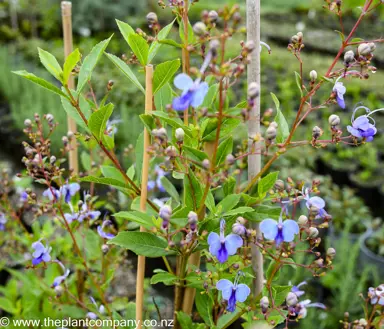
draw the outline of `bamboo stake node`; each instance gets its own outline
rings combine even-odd
[[[141,329],[143,320],[144,288],[145,264],[145,256],[138,256],[137,274],[136,291],[136,317],[137,329]],[[149,133],[145,127],[144,129],[144,145],[142,175],[141,187],[140,204],[140,209],[142,212],[146,212],[147,195],[148,191],[147,187],[150,157],[149,153],[147,151],[150,145],[150,137]],[[145,114],[151,114],[153,107],[153,65],[147,65],[145,70],[146,78],[145,108]],[[145,231],[144,227],[140,227],[141,232]]]
[[[69,1],[62,1],[61,3],[62,19],[63,29],[64,49],[64,53],[66,59],[73,50],[73,46],[72,23],[72,3]],[[71,148],[69,152],[69,168],[72,169],[74,174],[78,175],[79,171],[77,142],[75,137],[72,137],[70,144]],[[76,122],[69,116],[67,116],[68,131],[72,132],[75,136],[77,129]],[[68,83],[68,89],[74,89],[75,85],[74,78],[70,76]]]

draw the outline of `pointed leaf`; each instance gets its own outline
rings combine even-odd
[[[144,66],[148,63],[148,59],[149,47],[147,42],[141,35],[134,33],[136,34],[130,34],[128,37],[128,42],[133,52],[136,56],[142,65]]]
[[[55,78],[61,82],[63,81],[63,71],[60,65],[54,56],[50,53],[40,48],[38,48],[39,56],[41,62],[50,74],[52,74]]]
[[[113,54],[105,53],[105,54],[120,71],[132,82],[145,94],[145,91],[143,87],[135,75],[127,64],[122,60]]]
[[[80,69],[78,81],[77,92],[80,93],[83,89],[89,80],[91,79],[92,73],[94,69],[101,57],[108,45],[112,37],[103,41],[94,46],[90,53],[86,56]]]
[[[113,111],[114,106],[110,103],[92,114],[89,119],[88,126],[91,131],[98,140],[102,139],[105,131],[107,122],[111,115]]]
[[[165,40],[170,32],[172,28],[175,21],[176,20],[173,21],[162,29],[158,34],[156,39],[151,45],[149,51],[148,62],[149,64],[156,55],[161,47],[161,41]]]
[[[130,34],[135,34],[135,32],[133,28],[128,24],[119,20],[116,19],[116,22],[121,33],[128,44],[129,44],[128,38]]]
[[[65,61],[63,71],[63,84],[65,85],[67,84],[73,70],[76,66],[79,61],[80,61],[81,57],[81,55],[78,49],[76,49],[70,54],[69,54]]]
[[[218,166],[224,162],[227,156],[227,155],[231,153],[233,148],[233,139],[231,136],[229,137],[220,143],[219,147],[218,147],[216,159],[216,165]]]
[[[155,94],[167,83],[171,80],[174,75],[178,70],[180,66],[180,61],[181,60],[177,59],[176,60],[170,61],[157,65],[154,73],[153,82],[153,93]]]

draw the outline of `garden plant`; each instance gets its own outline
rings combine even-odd
[[[328,275],[338,255],[334,245],[325,246],[323,236],[332,223],[332,216],[323,197],[325,187],[317,180],[305,181],[270,170],[276,162],[297,148],[320,151],[330,147],[359,149],[374,143],[381,127],[377,127],[375,118],[383,108],[367,108],[363,95],[358,104],[348,104],[344,98],[352,79],[364,84],[377,69],[371,63],[377,44],[383,42],[382,38],[367,40],[359,38],[359,28],[368,17],[383,6],[383,1],[361,0],[359,16],[350,31],[343,25],[343,1],[324,0],[324,9],[339,22],[340,28],[335,34],[339,47],[325,72],[318,72],[307,66],[301,55],[305,52],[306,34],[299,31],[291,37],[286,49],[297,61],[295,76],[297,87],[293,92],[299,103],[293,122],[286,119],[277,94],[269,93],[275,108],[260,112],[260,92],[269,88],[260,82],[260,52],[273,52],[273,48],[260,40],[260,4],[254,0],[248,0],[246,17],[241,17],[239,6],[222,4],[217,10],[203,11],[199,22],[190,23],[189,10],[199,1],[179,0],[159,1],[157,6],[174,19],[166,24],[152,11],[146,16],[148,24],[145,31],[116,19],[117,25],[130,50],[129,55],[119,56],[107,50],[113,36],[95,45],[87,55],[67,43],[65,63],[61,63],[46,49],[37,50],[42,65],[55,80],[46,80],[22,69],[14,73],[40,86],[57,97],[69,119],[71,129],[63,137],[60,151],[52,152],[51,140],[61,122],[49,113],[24,119],[24,171],[14,180],[4,170],[0,184],[0,232],[12,260],[23,267],[23,272],[9,269],[28,289],[22,301],[17,301],[17,282],[12,280],[1,290],[0,307],[13,319],[40,319],[41,309],[53,319],[72,319],[67,325],[56,325],[51,328],[85,326],[100,328],[150,328],[161,327],[226,329],[240,323],[245,328],[290,328],[310,313],[326,310],[328,306],[304,296],[309,283]],[[146,100],[140,118],[144,128],[134,146],[125,148],[124,154],[115,153],[115,134],[135,128],[136,120],[122,122],[113,119],[114,105],[109,99],[118,89],[113,76],[103,90],[95,90],[92,76],[102,57],[110,60],[129,84],[136,88],[135,97]],[[358,319],[349,318],[346,308],[339,316],[341,328],[384,328],[384,283],[360,292],[361,303],[365,317]],[[152,261],[161,260],[149,279],[151,285],[162,283],[173,288],[172,318],[166,319],[162,306],[157,305],[155,295],[148,306],[145,292],[148,288],[144,273]],[[118,294],[113,284],[119,271],[137,254],[136,293],[132,301]],[[313,126],[310,140],[300,135],[299,125],[325,109],[332,109],[327,126]],[[308,279],[301,282],[292,282],[285,269],[304,270]],[[156,55],[171,49],[179,51],[179,57],[158,63]],[[383,235],[378,233],[367,243],[383,253]],[[245,39],[237,45],[236,56],[228,55],[231,39],[239,35]],[[232,137],[238,130],[248,130],[247,138],[239,142]],[[25,222],[26,212],[32,217],[31,231]],[[343,116],[350,118],[351,123],[345,127],[342,123]],[[244,86],[245,95],[233,87]],[[317,96],[320,89],[327,97]]]

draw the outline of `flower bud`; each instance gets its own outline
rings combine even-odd
[[[313,69],[310,73],[310,78],[312,82],[316,81],[318,76],[317,72],[314,70]]]
[[[55,156],[51,156],[50,159],[50,163],[51,165],[55,164],[56,160],[57,160]]]
[[[216,39],[214,39],[210,41],[209,44],[209,50],[215,52],[216,52],[216,51],[220,46],[220,42]]]
[[[52,123],[54,120],[54,116],[52,114],[48,114],[47,113],[46,118],[48,122],[48,123]]]
[[[247,231],[244,225],[238,222],[234,223],[232,227],[232,231],[234,234],[241,235],[245,235]]]
[[[289,292],[286,298],[286,302],[287,306],[295,306],[298,302],[298,298],[296,294],[292,292]]]
[[[363,43],[358,46],[358,54],[362,56],[367,56],[371,54],[375,49],[376,47],[374,43]]]
[[[277,179],[274,185],[275,188],[280,191],[283,191],[285,187],[285,184],[283,180],[278,179],[278,181]]]
[[[308,234],[309,238],[315,238],[317,237],[319,233],[318,229],[314,227],[310,227],[309,230]]]
[[[333,259],[334,258],[336,254],[336,250],[335,249],[330,247],[330,248],[327,249],[327,256],[331,259]]]
[[[260,88],[258,84],[255,82],[253,82],[249,84],[248,89],[248,96],[250,99],[254,99],[259,96],[260,92]]]
[[[149,25],[152,25],[157,23],[158,22],[158,18],[156,14],[157,13],[151,12],[147,14],[146,18]]]
[[[339,125],[340,123],[340,117],[338,115],[334,114],[332,114],[331,116],[330,114],[328,121],[330,125],[331,126],[333,127]]]
[[[190,211],[188,215],[188,223],[190,224],[197,223],[198,219],[198,215],[195,212],[191,211]]]
[[[272,140],[276,138],[277,134],[277,129],[276,125],[271,123],[267,129],[265,135],[268,140]]]
[[[197,35],[201,36],[205,34],[207,30],[207,29],[206,25],[202,22],[198,22],[194,24],[193,29],[194,33]]]
[[[312,136],[314,139],[318,139],[322,134],[323,132],[321,128],[317,126],[315,126],[312,131]]]
[[[303,33],[302,32],[298,32],[297,35],[297,36],[299,39],[299,41],[302,41],[303,37]]]
[[[167,156],[172,157],[176,157],[177,153],[177,149],[173,146],[168,146],[165,151],[167,155]]]
[[[163,127],[162,127],[158,129],[156,133],[158,134],[156,136],[160,138],[165,139],[167,138],[167,130]]]
[[[297,35],[293,35],[295,36],[292,36],[291,41],[293,44],[297,44],[299,41],[299,37]]]
[[[202,163],[202,165],[205,169],[209,169],[210,167],[210,161],[208,159],[204,159]]]
[[[159,217],[164,220],[169,221],[171,217],[172,213],[172,209],[169,205],[165,205],[161,207],[159,211]]]
[[[246,42],[244,48],[249,52],[247,53],[251,53],[255,48],[255,44],[254,41],[250,40]]]
[[[29,119],[26,119],[24,122],[25,127],[29,128],[30,126],[31,128],[32,123],[33,122]]]
[[[56,297],[61,297],[64,292],[64,290],[62,286],[59,285],[55,287],[54,290],[56,294]]]
[[[218,17],[219,17],[217,12],[213,10],[211,10],[208,15],[209,19],[211,23],[216,23],[218,19]]]
[[[365,328],[366,325],[367,327],[368,323],[366,320],[367,319],[362,318],[359,320],[359,325],[363,326]]]
[[[64,143],[65,147],[68,143],[69,142],[68,137],[64,136],[62,138],[63,145]]]
[[[243,225],[245,225],[246,221],[243,217],[239,216],[238,218],[237,216],[236,222],[239,223]]]
[[[348,64],[354,61],[355,54],[354,53],[352,50],[347,51],[344,55],[344,60],[345,64]]]
[[[234,156],[232,154],[228,154],[226,157],[226,163],[227,165],[231,165],[234,164],[235,160]]]
[[[269,306],[269,300],[267,296],[263,296],[260,301],[260,306],[262,310],[262,311],[264,314],[267,310]]]
[[[177,128],[175,132],[175,136],[178,142],[183,142],[185,134],[184,130],[181,128]]]
[[[302,215],[298,218],[298,222],[299,226],[305,226],[308,222],[308,220],[307,216],[303,215]]]
[[[109,246],[105,244],[103,244],[101,248],[103,254],[107,254],[109,250]]]
[[[67,134],[67,136],[70,140],[74,137],[74,133],[72,131],[68,131]]]

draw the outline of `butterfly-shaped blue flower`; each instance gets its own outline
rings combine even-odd
[[[234,312],[236,308],[236,302],[245,302],[248,297],[250,293],[250,288],[245,284],[238,284],[239,274],[236,278],[234,283],[226,279],[222,279],[217,282],[216,287],[218,290],[222,292],[222,298],[228,302],[227,309],[230,312]]]
[[[183,91],[181,96],[174,99],[172,106],[174,110],[178,111],[182,111],[186,110],[190,106],[197,108],[202,104],[207,93],[209,88],[207,82],[200,82],[200,79],[198,79],[194,82],[188,75],[182,73],[182,74],[177,75],[174,81],[174,85],[179,89]]]
[[[239,235],[235,234],[230,234],[227,236],[225,236],[225,221],[223,218],[220,223],[220,235],[214,232],[211,232],[208,237],[209,250],[212,255],[216,256],[220,263],[225,263],[228,259],[229,256],[236,254],[238,248],[242,247],[243,243],[243,239]]]
[[[282,242],[293,242],[295,234],[299,234],[299,227],[297,223],[292,219],[288,219],[284,221],[282,219],[282,213],[278,221],[271,219],[264,219],[260,224],[260,229],[266,239],[270,240],[274,240],[278,247]]]

